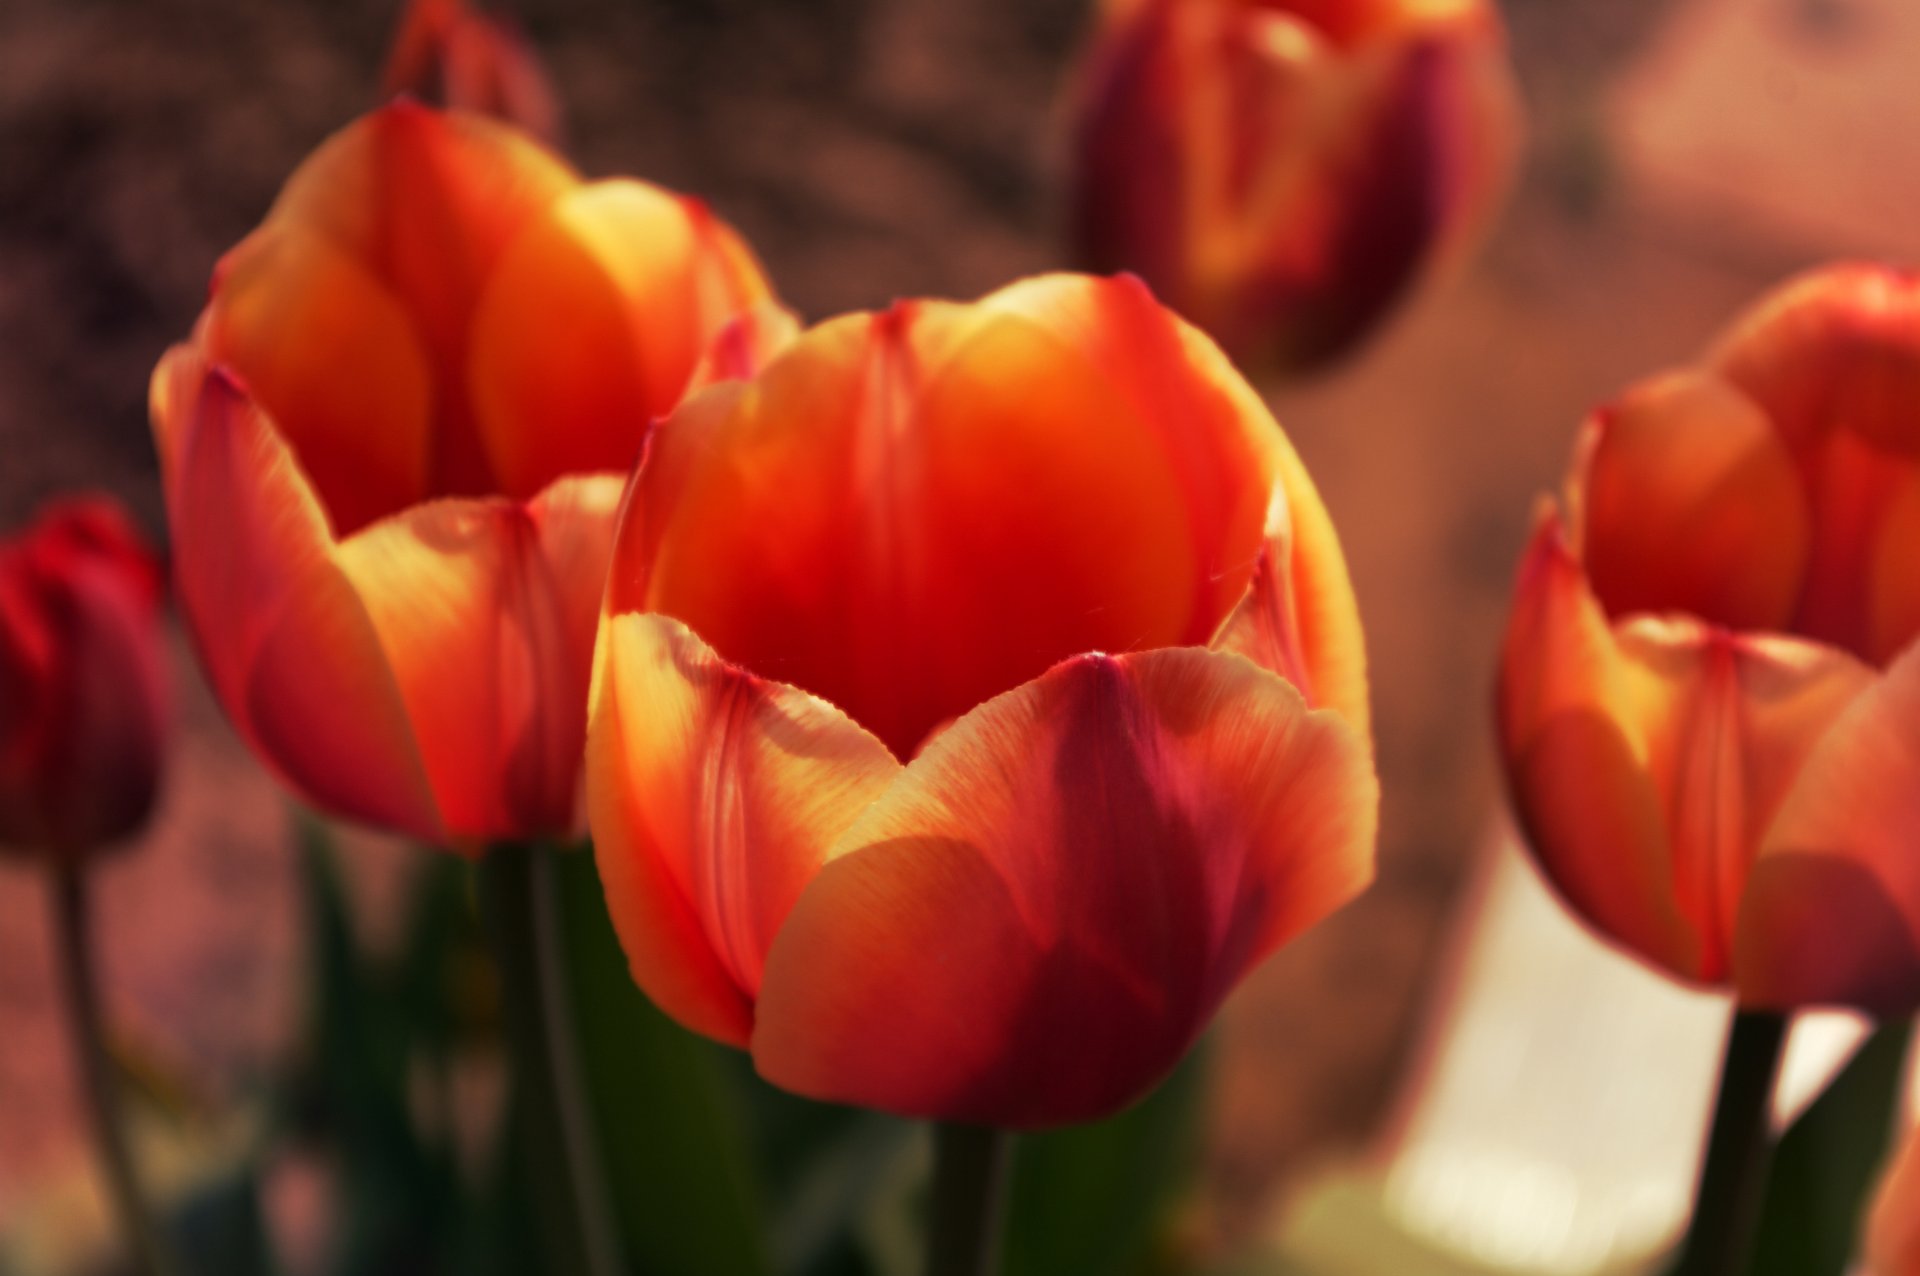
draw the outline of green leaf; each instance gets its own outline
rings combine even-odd
[[[1858,1239],[1871,1188],[1890,1149],[1912,1023],[1902,1022],[1879,1028],[1827,1089],[1780,1140],[1768,1181],[1752,1270],[1754,1276],[1841,1276]]]
[[[1006,1231],[1004,1276],[1120,1276],[1153,1270],[1157,1244],[1163,1239],[1169,1211],[1190,1182],[1196,1161],[1198,1120],[1206,1065],[1197,1050],[1155,1092],[1126,1112],[1099,1123],[1020,1138],[1016,1146]]]
[[[761,1214],[734,1091],[728,1083],[723,1047],[689,1033],[654,1007],[633,983],[609,918],[591,854],[563,853],[558,855],[559,900],[574,996],[581,1057],[612,1201],[630,1259],[637,1271],[662,1276],[695,1271],[707,1276],[762,1276],[769,1271]]]

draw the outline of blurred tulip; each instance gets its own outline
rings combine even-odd
[[[244,737],[310,801],[335,812],[433,840],[461,843],[559,833],[574,825],[591,643],[620,489],[649,422],[722,362],[733,371],[777,340],[782,325],[758,265],[736,235],[695,202],[634,181],[583,182],[541,147],[497,123],[400,102],[364,118],[329,141],[294,174],[263,225],[223,259],[193,339],[170,352],[155,373],[151,406],[167,494],[181,604],[218,697]]]
[[[1175,310],[1213,335],[1234,358],[1256,370],[1298,375],[1332,365],[1370,335],[1430,267],[1465,255],[1507,183],[1518,137],[1518,114],[1501,24],[1490,0],[1108,0],[1076,96],[1069,217],[1078,258],[1091,269],[1138,271]]]
[[[153,810],[166,744],[167,712],[158,616],[162,590],[161,565],[117,505],[105,497],[81,497],[48,507],[31,528],[0,545],[0,853],[46,854],[67,862],[138,831]]]
[[[1159,306],[1138,280],[1055,275],[1019,283],[972,305],[925,301],[840,318],[805,333],[757,377],[694,395],[655,431],[622,515],[596,656],[588,804],[610,909],[638,982],[669,1013],[697,1031],[746,1048],[773,1083],[818,1098],[952,1120],[1034,1127],[1091,1119],[1125,1106],[1171,1069],[1247,969],[1353,896],[1371,877],[1376,807],[1361,634],[1345,567],[1324,508],[1286,438],[1214,345]]]
[[[1920,542],[1920,283],[1890,270],[1863,266],[1826,269],[1785,287],[1736,328],[1701,365],[1644,383],[1586,424],[1563,515],[1544,510],[1523,566],[1503,657],[1498,721],[1511,791],[1538,861],[1569,904],[1606,936],[1687,983],[1732,987],[1743,1006],[1768,1010],[1837,1003],[1888,1014],[1920,1007]]]
[[[488,116],[520,127],[551,143],[558,140],[560,117],[558,98],[543,67],[525,38],[504,19],[478,14],[463,0],[412,0],[395,38],[383,76],[382,89],[387,96],[407,94],[428,103]]]
[[[1865,1276],[1920,1276],[1920,1132],[1909,1132],[1887,1173],[1870,1213],[1867,1227]]]

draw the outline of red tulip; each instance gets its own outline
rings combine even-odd
[[[528,41],[505,20],[476,12],[463,0],[412,0],[395,38],[383,76],[383,91],[388,95],[409,94],[425,102],[488,116],[520,127],[551,143],[558,138],[560,115],[558,97]]]
[[[1333,530],[1303,467],[1261,403],[1211,343],[1160,307],[1138,281],[1049,275],[965,305],[927,300],[840,318],[805,333],[756,377],[694,395],[657,429],[626,501],[601,624],[588,755],[589,810],[609,905],[638,983],[668,1012],[695,1030],[751,1050],[764,1076],[799,1093],[911,1114],[1030,1127],[1090,1119],[1126,1105],[1170,1069],[1248,968],[1354,895],[1371,877],[1376,804],[1359,623]]]
[[[33,527],[0,545],[0,852],[47,854],[69,860],[126,837],[144,825],[154,805],[166,744],[167,712],[158,616],[161,593],[161,566],[118,506],[102,496],[66,500],[45,510]]]
[[[557,833],[574,824],[592,637],[620,488],[651,418],[670,409],[688,386],[759,352],[780,328],[762,273],[737,236],[694,202],[630,180],[584,183],[541,147],[488,120],[396,103],[339,133],[295,173],[262,227],[226,256],[192,340],[170,352],[155,374],[152,407],[174,541],[180,601],[215,690],[242,734],[298,791],[323,808],[429,839],[462,843]]]
[[[1169,304],[1244,363],[1287,374],[1316,370],[1346,355],[1371,333],[1432,266],[1460,257],[1490,213],[1511,170],[1518,115],[1498,15],[1489,0],[1109,0],[1085,63],[1076,103],[1070,202],[1071,233],[1080,259],[1094,270],[1137,270]]]
[[[1892,1013],[1920,1007],[1920,569],[1920,284],[1876,267],[1837,267],[1803,278],[1768,300],[1698,366],[1644,383],[1586,424],[1564,512],[1544,511],[1524,566],[1502,661],[1499,727],[1514,798],[1540,864],[1574,909],[1605,935],[1685,982],[1731,987],[1746,1006],[1777,1009],[1827,1002]]]

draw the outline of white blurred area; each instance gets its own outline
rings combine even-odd
[[[1651,1271],[1679,1236],[1689,1211],[1731,1012],[1729,997],[1683,988],[1602,942],[1575,920],[1550,893],[1511,833],[1502,833],[1488,854],[1476,897],[1462,913],[1454,970],[1423,1034],[1425,1048],[1407,1086],[1404,1111],[1374,1164],[1309,1188],[1282,1217],[1277,1248],[1305,1270],[1331,1275],[1392,1270],[1398,1276],[1487,1271],[1564,1276]],[[1775,1124],[1783,1126],[1813,1101],[1864,1040],[1869,1027],[1854,1014],[1819,1012],[1800,1015],[1793,1026],[1775,1097]]]

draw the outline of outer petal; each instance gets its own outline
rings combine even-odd
[[[1871,671],[1837,650],[1794,640],[1745,637],[1683,621],[1635,620],[1610,631],[1550,518],[1543,523],[1526,567],[1502,665],[1501,736],[1516,799],[1538,858],[1574,907],[1607,934],[1683,978],[1716,983],[1729,977],[1734,920],[1761,837],[1809,752],[1836,717],[1874,679]]]
[[[1912,646],[1832,725],[1808,759],[1768,831],[1740,917],[1737,975],[1742,1001],[1759,1006],[1853,1005],[1881,1014],[1908,1014],[1920,1005],[1920,789],[1920,649]]]
[[[825,702],[726,664],[684,626],[663,616],[626,614],[610,617],[603,626],[588,755],[588,801],[602,883],[635,980],[667,1012],[697,1031],[744,1048],[748,1041],[766,952],[805,884],[814,876],[836,840],[900,770],[885,746]]]
[[[677,404],[714,337],[734,315],[771,299],[764,275],[741,239],[700,204],[640,182],[595,182],[553,203],[506,251],[475,316],[469,376],[483,444],[505,492],[523,498],[564,473],[629,469],[648,425]]]
[[[936,727],[1076,651],[1204,643],[1243,591],[1252,571],[1273,480],[1271,419],[1219,383],[1223,360],[1198,361],[1182,327],[1134,282],[1052,275],[1010,288],[973,306],[912,302],[881,316],[852,315],[807,332],[750,385],[717,387],[694,397],[658,431],[640,476],[643,522],[622,550],[609,596],[615,610],[654,610],[683,619],[731,661],[809,689],[841,706],[905,757]]]
[[[267,419],[236,384],[190,346],[172,350],[154,373],[152,408],[166,491],[178,598],[215,691],[240,733],[300,791],[324,808],[431,839],[443,830],[395,681],[367,612],[333,558],[326,517],[296,459]]]
[[[1134,1100],[1178,1061],[1237,979],[1278,945],[1350,899],[1371,877],[1377,791],[1365,745],[1337,714],[1311,712],[1292,686],[1236,656],[1182,649],[1077,658],[968,714],[939,736],[849,833],[779,933],[767,961],[753,1043],[756,1066],[774,1083],[815,1097],[952,1120],[1032,1127],[1095,1119]]]
[[[1516,811],[1545,874],[1578,913],[1607,936],[1673,973],[1695,979],[1704,977],[1712,957],[1680,906],[1670,870],[1673,852],[1658,791],[1651,776],[1643,721],[1669,694],[1624,658],[1565,541],[1557,516],[1547,513],[1540,521],[1522,567],[1500,664],[1498,722],[1506,772]]]
[[[1684,611],[1735,629],[1783,629],[1796,608],[1809,551],[1810,515],[1793,457],[1765,415],[1742,393],[1712,374],[1678,373],[1647,383],[1595,418],[1588,426],[1575,483],[1582,553],[1596,593],[1613,617],[1641,611]]]
[[[585,733],[589,646],[600,578],[609,552],[620,480],[611,477],[565,480],[529,506],[506,500],[444,500],[417,506],[342,543],[339,564],[363,600],[399,684],[446,827],[458,838],[494,838],[561,832],[572,826]]]

